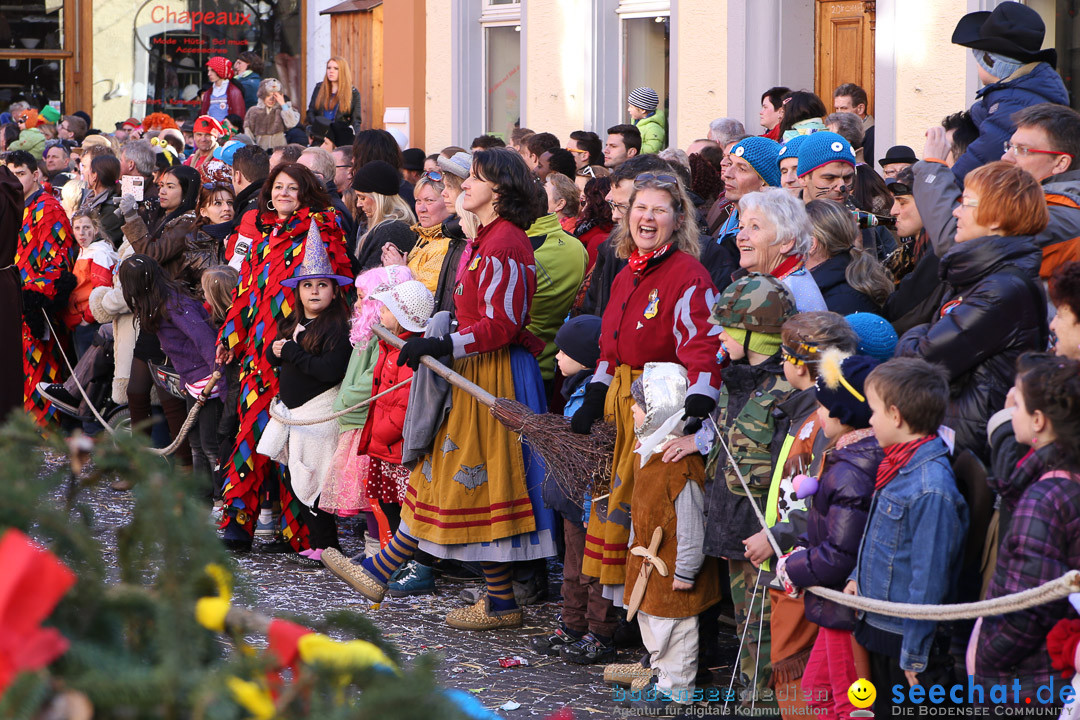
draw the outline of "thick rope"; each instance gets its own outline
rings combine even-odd
[[[1080,571],[1073,570],[1062,576],[1034,588],[988,600],[975,602],[941,605],[898,603],[852,595],[816,585],[803,590],[849,608],[903,619],[946,621],[975,619],[981,617],[1021,611],[1060,600],[1073,593],[1080,592]],[[721,443],[729,462],[747,495],[759,523],[764,530],[777,558],[781,557],[782,553],[751,493],[728,447],[720,433],[716,431],[716,439]]]
[[[368,405],[375,400],[403,387],[411,382],[414,376],[410,377],[375,395],[364,401],[324,417],[304,420],[300,420],[283,417],[275,412],[273,404],[269,405],[269,413],[272,418],[287,426],[307,426],[319,424],[338,419]]]
[[[221,371],[215,370],[197,398],[196,403],[189,411],[187,416],[176,437],[170,445],[164,448],[145,448],[151,453],[160,456],[169,456],[177,450],[186,438],[197,419],[198,414],[204,405],[215,385],[222,375]]]

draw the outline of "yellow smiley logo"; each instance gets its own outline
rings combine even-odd
[[[876,698],[876,688],[870,681],[860,678],[849,687],[848,694],[849,701],[857,708],[864,709],[870,707],[874,702]]]

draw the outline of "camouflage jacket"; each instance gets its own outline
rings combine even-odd
[[[753,495],[765,495],[769,489],[772,473],[772,445],[776,431],[776,419],[773,412],[774,407],[791,393],[793,389],[781,372],[752,373],[762,381],[751,388],[738,388],[727,382],[722,386],[714,419],[737,464]],[[719,442],[715,442],[708,459],[707,477],[716,477],[721,468],[728,488],[735,495],[746,496],[735,472],[731,470],[724,451]],[[740,395],[745,396],[745,403],[733,418],[728,412],[729,403],[733,408],[739,405]],[[766,366],[779,365],[777,357],[766,362]]]

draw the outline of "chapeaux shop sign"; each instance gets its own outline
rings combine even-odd
[[[253,25],[253,17],[251,13],[178,10],[166,5],[157,4],[150,9],[150,18],[152,23],[162,23],[186,25],[190,25],[193,29],[199,25],[249,26]]]

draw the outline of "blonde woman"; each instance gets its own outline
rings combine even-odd
[[[417,238],[411,227],[416,221],[416,217],[406,201],[398,194],[401,181],[400,172],[387,162],[376,160],[363,165],[354,176],[353,187],[357,194],[357,202],[366,219],[366,231],[357,243],[356,256],[360,273],[383,265],[383,249],[388,243],[393,245],[400,253],[407,256],[416,243]]]
[[[315,86],[307,112],[306,122],[313,125],[317,118],[323,118],[331,124],[341,123],[352,128],[354,135],[361,131],[361,117],[360,94],[353,84],[350,67],[343,58],[334,55],[327,63],[324,79]]]
[[[872,252],[863,251],[857,222],[849,210],[838,203],[828,200],[815,200],[806,205],[806,209],[813,229],[811,250],[806,257],[805,264],[819,288],[829,310],[845,315],[857,312],[878,313],[895,286],[890,277]]]

